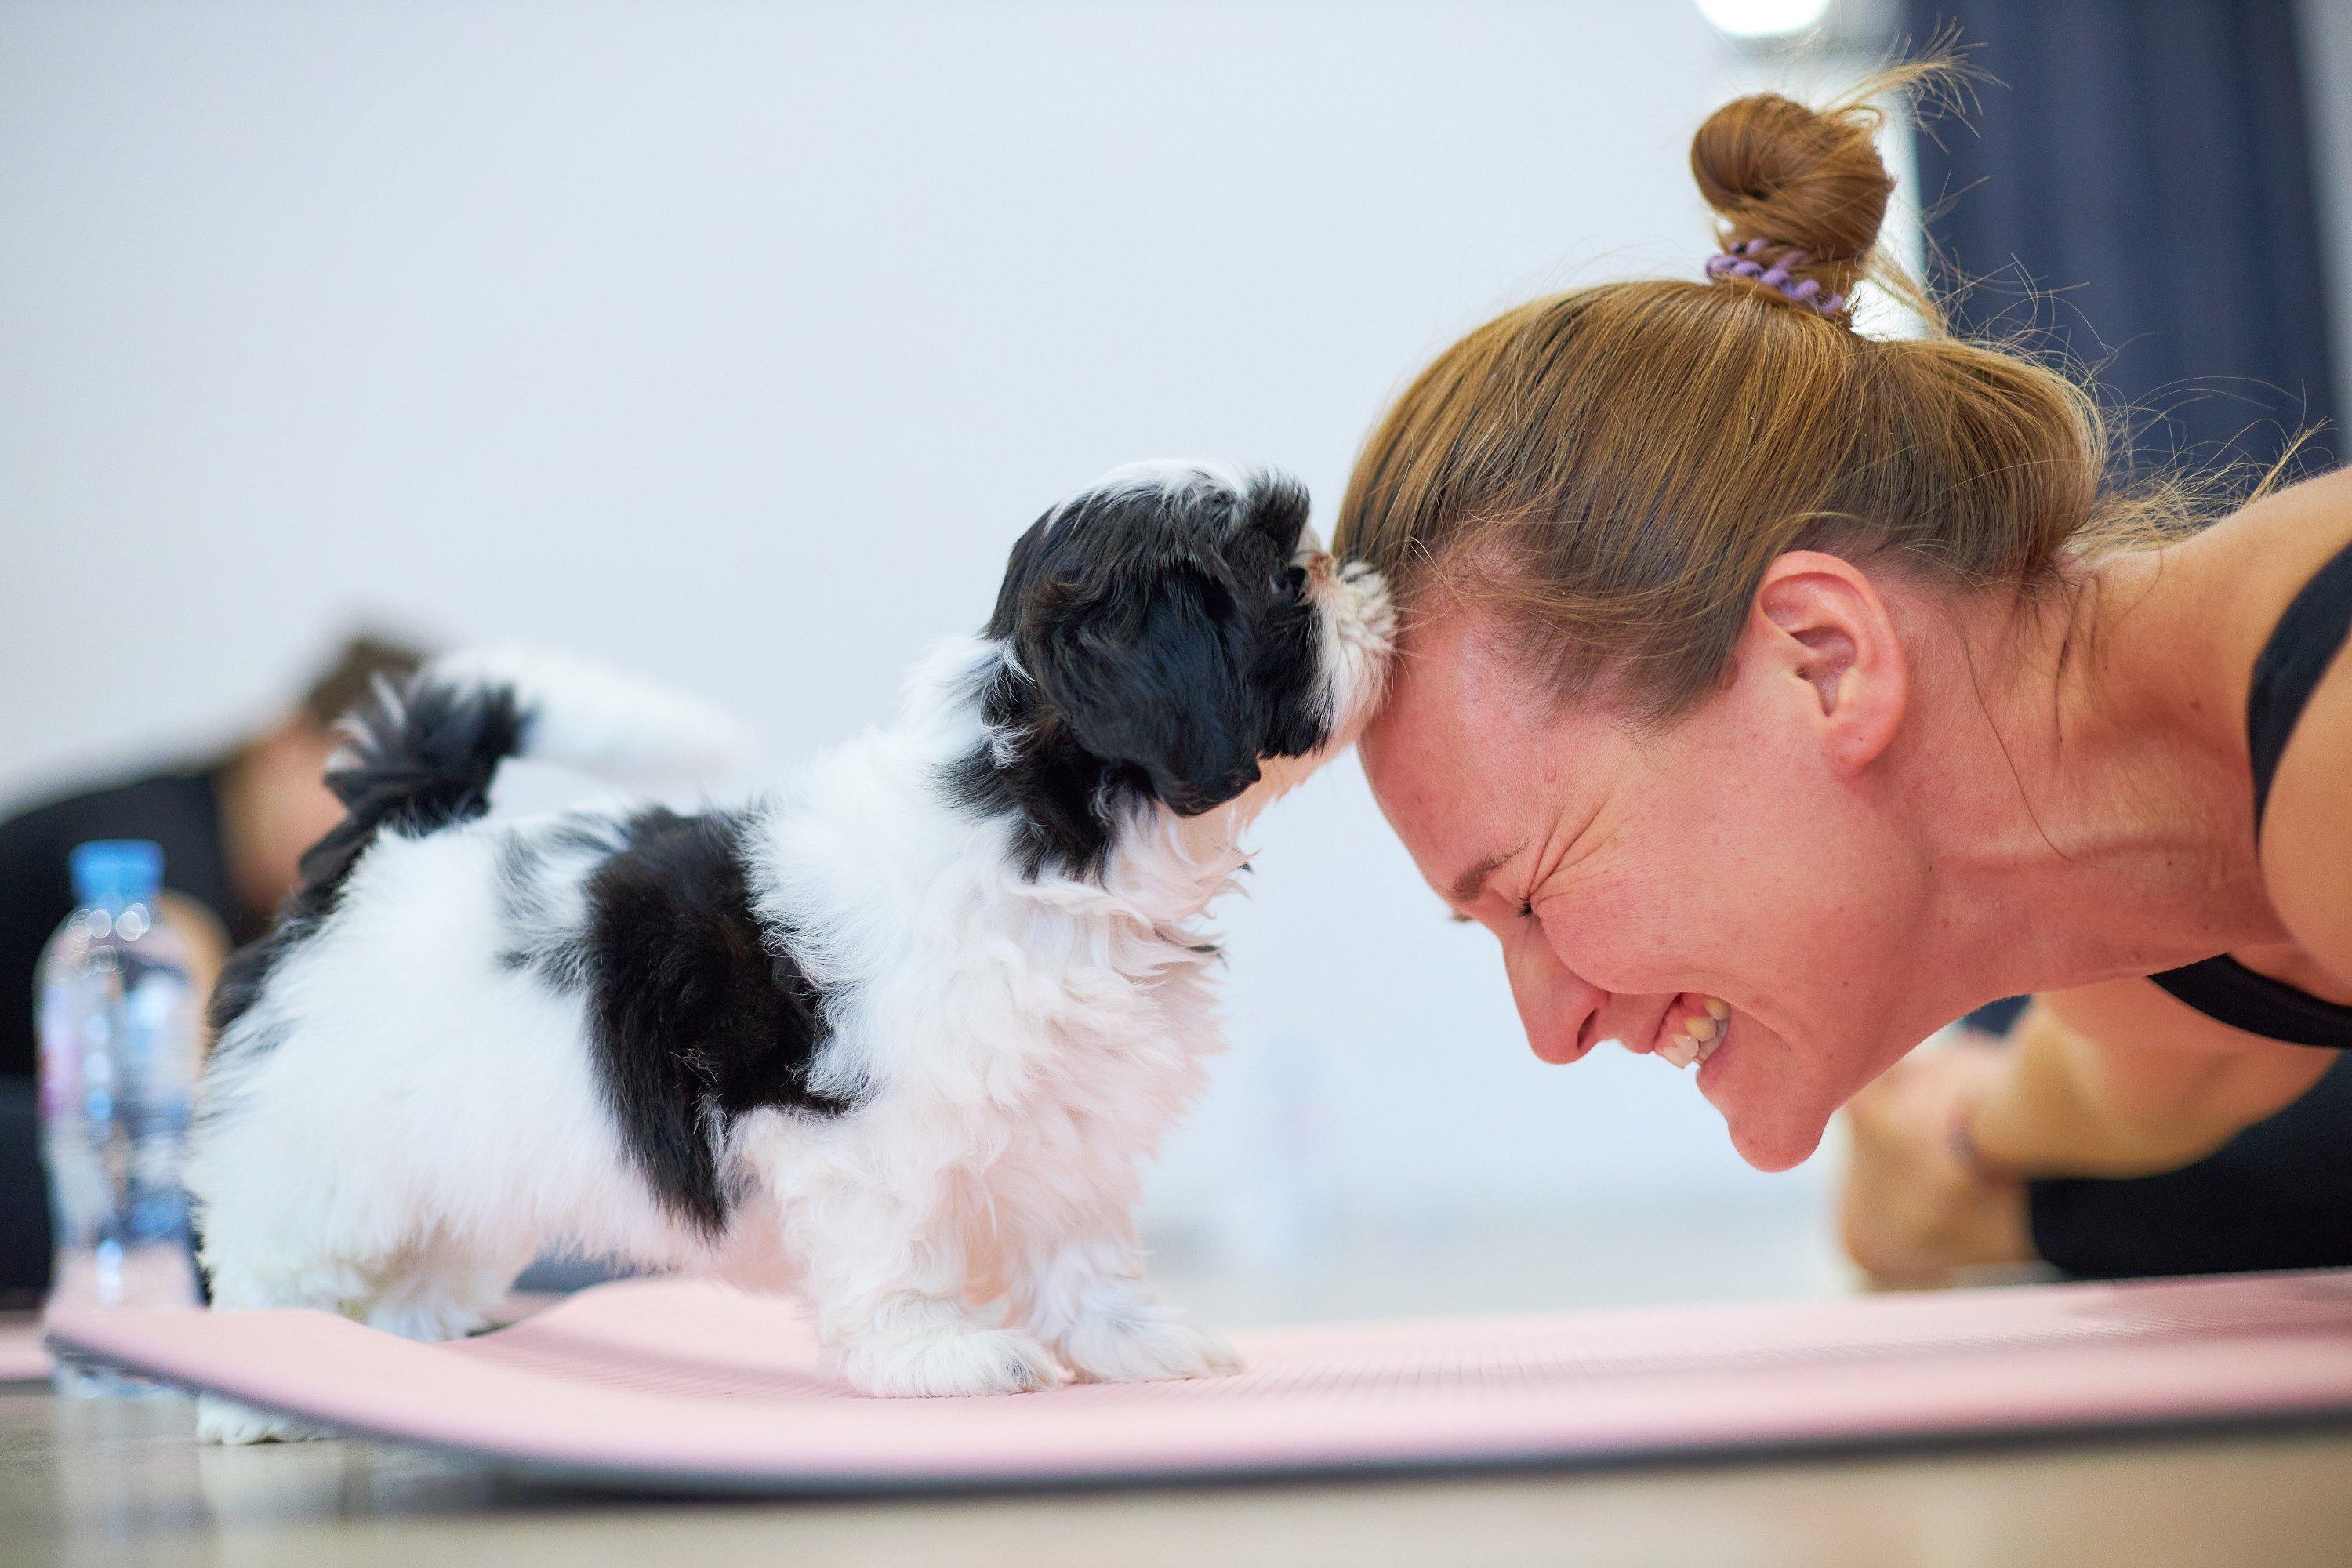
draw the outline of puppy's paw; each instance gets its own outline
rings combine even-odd
[[[940,1326],[910,1335],[866,1338],[845,1347],[838,1364],[845,1378],[863,1394],[888,1396],[938,1396],[982,1395],[1029,1392],[1060,1386],[1067,1378],[1045,1344],[1028,1333],[1013,1329]]]
[[[338,1435],[330,1429],[263,1412],[214,1394],[200,1395],[197,1406],[197,1435],[199,1442],[234,1446],[276,1441],[300,1441],[330,1438]]]
[[[1062,1353],[1081,1377],[1088,1381],[1128,1382],[1202,1378],[1229,1375],[1243,1370],[1244,1361],[1222,1335],[1202,1321],[1172,1308],[1154,1307],[1139,1317],[1108,1319],[1081,1324],[1062,1340]]]

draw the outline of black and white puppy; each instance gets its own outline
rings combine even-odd
[[[501,759],[526,756],[607,770],[691,759],[724,731],[715,714],[637,684],[550,660],[484,655],[443,661],[364,724],[331,778],[350,815],[305,860],[303,889],[222,979],[189,1175],[218,1307],[320,1306],[415,1339],[471,1332],[534,1254],[561,1247],[659,1268],[721,1268],[744,1253],[788,1259],[838,1373],[869,1394],[977,1395],[1058,1383],[1214,1375],[1238,1364],[1215,1331],[1155,1300],[1131,1222],[1140,1163],[1193,1096],[1221,1039],[1204,912],[1246,859],[1239,835],[1262,807],[1351,741],[1381,695],[1392,633],[1387,589],[1366,567],[1336,565],[1307,528],[1307,496],[1287,479],[1203,464],[1124,468],[1044,515],[1018,542],[985,631],[941,648],[915,673],[901,719],[831,753],[794,784],[737,810],[586,809],[509,824],[483,818]],[[207,1435],[232,1442],[287,1433],[283,1424],[215,1401],[204,1413]]]

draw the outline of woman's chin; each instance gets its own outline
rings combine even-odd
[[[1811,1156],[1823,1138],[1831,1114],[1790,1102],[1792,1092],[1802,1088],[1786,1073],[1794,1057],[1780,1040],[1743,1018],[1703,1068],[1697,1083],[1701,1092],[1724,1118],[1735,1149],[1745,1162],[1761,1172],[1775,1173],[1792,1169]]]
[[[1765,1173],[1780,1173],[1797,1167],[1815,1152],[1826,1131],[1826,1121],[1810,1127],[1784,1122],[1770,1127],[1744,1126],[1742,1121],[1727,1113],[1727,1123],[1735,1150],[1749,1166]]]

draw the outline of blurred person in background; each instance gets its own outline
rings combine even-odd
[[[219,757],[73,789],[0,822],[0,1300],[26,1305],[46,1289],[50,1268],[50,1237],[37,1107],[36,971],[47,939],[74,907],[67,858],[75,845],[95,839],[136,838],[156,841],[164,855],[164,906],[190,943],[198,989],[207,993],[227,952],[262,934],[280,900],[297,886],[299,856],[341,818],[342,805],[322,783],[327,761],[341,739],[335,724],[382,679],[398,685],[417,668],[423,655],[394,639],[362,634],[348,640],[311,681],[292,711]]]

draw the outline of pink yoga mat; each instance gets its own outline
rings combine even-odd
[[[1201,1383],[1091,1386],[997,1398],[871,1399],[825,1382],[795,1305],[693,1281],[626,1281],[592,1289],[520,1323],[460,1343],[417,1345],[318,1311],[73,1315],[52,1321],[51,1338],[75,1352],[356,1433],[458,1450],[522,1468],[630,1484],[783,1492],[1052,1484],[1590,1462],[1865,1443],[2352,1414],[2352,1271],[2113,1285],[2038,1286],[1802,1302],[1251,1331],[1233,1336],[1251,1364],[1241,1376]]]
[[[52,1369],[51,1355],[42,1342],[42,1326],[35,1314],[0,1314],[0,1383],[48,1379]]]

